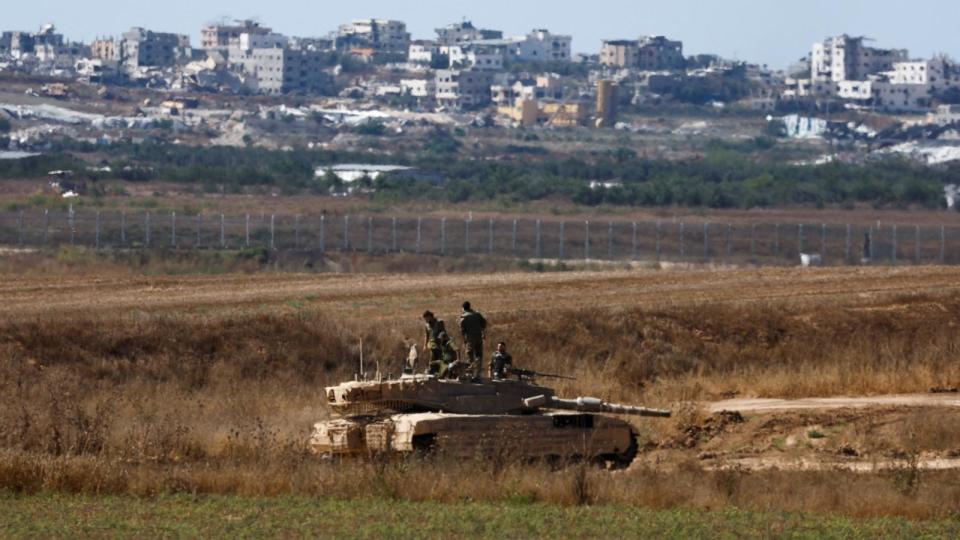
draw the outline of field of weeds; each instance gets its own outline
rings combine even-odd
[[[888,418],[847,430],[858,437],[878,433],[891,442],[876,450],[904,456],[903,466],[876,475],[837,471],[756,471],[708,467],[696,453],[717,448],[670,445],[708,417],[698,403],[728,397],[787,397],[911,393],[959,385],[960,270],[951,268],[857,269],[449,275],[295,275],[146,276],[109,273],[6,275],[0,287],[0,472],[0,490],[14,494],[14,504],[29,505],[44,493],[158,496],[168,494],[323,497],[327,499],[504,504],[517,500],[566,506],[606,505],[663,510],[681,508],[838,514],[858,518],[901,517],[948,520],[960,510],[960,471],[918,471],[908,452],[960,450],[955,420],[932,424],[918,417]],[[323,386],[353,377],[362,337],[365,358],[396,374],[410,343],[420,339],[419,313],[429,307],[452,323],[460,301],[469,299],[491,319],[490,340],[507,340],[519,366],[577,376],[556,386],[562,395],[586,395],[677,410],[671,421],[634,420],[646,460],[626,471],[613,473],[576,465],[564,468],[506,462],[449,462],[442,459],[328,463],[308,454],[305,443],[311,424],[329,416],[321,395]],[[789,429],[813,430],[795,422]]]
[[[205,497],[179,495],[150,500],[112,497],[103,498],[66,496],[0,499],[0,534],[49,537],[103,536],[222,537],[249,536],[253,537],[420,538],[470,537],[475,538],[718,538],[821,537],[863,538],[892,537],[956,537],[960,532],[958,521],[911,522],[903,519],[879,519],[819,518],[807,515],[751,512],[736,510],[701,512],[682,509],[654,510],[623,506],[563,507],[533,503],[520,499],[498,503],[465,503],[444,505],[368,498],[349,502],[305,497]]]

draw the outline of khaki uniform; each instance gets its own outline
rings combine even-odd
[[[427,343],[427,347],[430,352],[430,362],[435,361],[440,359],[442,355],[441,346],[439,335],[446,332],[444,320],[436,319],[432,323],[428,322],[425,322],[425,338]]]
[[[463,312],[460,317],[459,323],[466,350],[466,356],[471,365],[471,371],[474,377],[479,377],[480,373],[481,365],[483,361],[483,345],[487,323],[484,317],[478,312],[472,310]]]

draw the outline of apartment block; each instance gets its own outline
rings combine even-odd
[[[257,22],[250,20],[237,21],[235,24],[212,24],[205,26],[201,29],[201,47],[206,50],[217,49],[226,49],[232,46],[237,46],[242,35],[254,36],[261,35],[268,35],[272,33],[272,29],[262,26]]]
[[[435,75],[436,93],[436,99],[439,105],[457,109],[482,107],[488,105],[491,99],[491,87],[494,75],[490,72],[475,70],[437,70]]]
[[[905,50],[872,48],[864,45],[865,37],[851,37],[845,34],[840,36],[829,38],[812,46],[811,57],[811,80],[816,82],[863,81],[870,75],[891,70],[896,62],[906,61],[909,53]]]
[[[233,49],[230,58],[231,65],[243,74],[247,88],[255,92],[266,94],[306,93],[321,92],[330,85],[330,76],[324,72],[324,57],[323,52],[298,49],[287,46],[273,46],[271,47],[255,47],[248,49]]]
[[[600,55],[600,63],[608,67],[654,71],[683,69],[686,63],[683,54],[683,45],[681,41],[670,40],[662,36],[645,36],[635,41],[629,40],[618,40],[604,41]]]
[[[572,54],[572,37],[568,35],[559,35],[551,34],[547,29],[535,29],[525,37],[515,41],[512,54],[517,60],[526,61],[570,61]]]
[[[189,56],[190,50],[189,37],[185,35],[149,31],[139,27],[135,27],[123,34],[121,45],[121,58],[123,63],[127,68],[148,67],[166,67],[173,66],[181,58]]]
[[[408,61],[411,62],[431,65],[440,53],[440,48],[437,42],[425,40],[411,42],[408,51]]]
[[[411,40],[411,34],[407,31],[406,24],[402,21],[379,19],[358,19],[340,27],[337,36],[337,49],[342,50],[351,50],[357,48],[370,48],[380,53],[407,55]]]
[[[449,46],[477,41],[502,39],[504,34],[500,31],[481,29],[476,28],[470,21],[462,21],[464,22],[451,24],[442,28],[436,29],[437,39],[437,44],[443,46]]]
[[[504,48],[491,45],[467,44],[440,47],[441,51],[449,56],[449,66],[453,69],[471,69],[489,71],[499,71],[503,69],[505,52]]]

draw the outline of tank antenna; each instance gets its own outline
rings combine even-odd
[[[363,341],[362,336],[359,340],[359,371],[361,380],[366,380],[366,375],[364,370],[363,353]]]

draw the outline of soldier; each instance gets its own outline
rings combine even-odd
[[[458,354],[452,341],[449,337],[446,332],[441,332],[438,336],[440,355],[439,359],[434,360],[430,362],[430,368],[428,372],[441,378],[445,378],[449,376],[451,367],[457,363],[458,358]]]
[[[459,321],[461,333],[466,349],[466,356],[471,365],[471,371],[474,378],[479,378],[481,366],[483,359],[483,343],[485,339],[485,333],[487,322],[484,317],[480,313],[473,310],[469,301],[463,303],[463,312],[460,317]]]
[[[502,341],[497,344],[497,349],[493,354],[490,366],[490,376],[492,379],[499,380],[505,378],[507,369],[512,366],[512,355],[506,351],[506,343]]]
[[[425,324],[425,329],[424,352],[428,354],[428,363],[441,359],[442,353],[440,347],[439,335],[446,332],[444,321],[436,318],[430,310],[424,312],[423,317]]]

